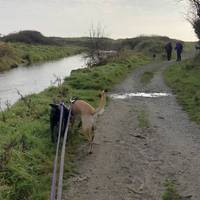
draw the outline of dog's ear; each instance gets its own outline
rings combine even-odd
[[[100,94],[97,96],[100,98],[107,92],[109,91],[106,89],[104,90],[102,90]]]
[[[73,97],[70,99],[70,103],[74,103],[76,101],[81,99],[78,97]]]

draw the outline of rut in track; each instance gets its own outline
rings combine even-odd
[[[87,155],[85,146],[80,147],[77,160],[78,174],[66,181],[65,185],[69,188],[64,192],[65,199],[76,200],[148,200],[160,200],[164,189],[163,184],[168,177],[176,181],[179,193],[183,196],[191,195],[191,200],[200,200],[200,127],[189,120],[187,115],[177,103],[174,95],[166,97],[152,98],[135,97],[123,100],[113,99],[110,102],[103,115],[98,119],[97,126],[95,133],[95,140],[94,153],[91,155]],[[166,92],[171,93],[171,91],[166,85],[163,80],[162,74],[163,70],[174,62],[163,62],[154,64],[146,65],[136,70],[123,82],[114,88],[113,93],[136,92]],[[151,70],[155,73],[151,82],[145,86],[140,82],[140,76],[147,70]],[[145,127],[140,126],[143,120]]]

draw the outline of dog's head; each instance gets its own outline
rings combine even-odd
[[[99,93],[98,97],[99,95],[99,99],[100,98],[106,95],[106,92],[108,92],[106,88],[105,90],[103,90]]]
[[[72,103],[72,104],[76,102],[77,100],[81,100],[80,99],[79,97],[73,97],[70,99],[70,103]]]

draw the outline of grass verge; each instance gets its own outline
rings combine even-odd
[[[55,152],[55,146],[50,142],[49,127],[49,105],[53,100],[57,102],[62,101],[60,100],[68,101],[71,96],[78,96],[87,101],[92,105],[96,107],[98,103],[98,95],[100,90],[105,89],[111,89],[113,85],[121,80],[132,70],[139,66],[148,62],[148,59],[141,55],[135,55],[130,54],[126,55],[123,55],[111,61],[105,65],[96,67],[89,69],[81,69],[73,71],[70,77],[66,78],[63,84],[58,87],[51,87],[47,89],[39,94],[35,94],[25,97],[25,99],[19,101],[5,112],[3,119],[0,112],[0,199],[9,200],[43,200],[49,198],[50,186],[50,179],[52,171],[52,163]],[[82,136],[78,132],[78,128],[71,131],[68,146],[68,151],[65,169],[65,175],[68,176],[73,173],[75,169],[73,160],[77,147],[83,140]]]
[[[200,71],[199,64],[193,63],[190,59],[190,61],[181,62],[169,67],[165,72],[164,75],[167,83],[173,90],[173,91],[176,95],[178,102],[182,105],[184,110],[189,114],[190,118],[198,123],[200,123]]]

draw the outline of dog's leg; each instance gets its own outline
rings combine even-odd
[[[93,145],[94,135],[94,131],[93,127],[91,127],[88,133],[89,135],[89,154],[92,154],[93,150]]]
[[[91,131],[90,128],[86,127],[88,128],[83,128],[82,126],[82,134],[83,134],[85,138],[88,142],[89,149],[88,150],[88,154],[91,154],[92,152],[92,148],[93,150],[92,145],[92,140],[93,140],[91,135]]]
[[[87,153],[92,154],[93,152],[93,143],[92,142],[90,143],[89,152]]]

